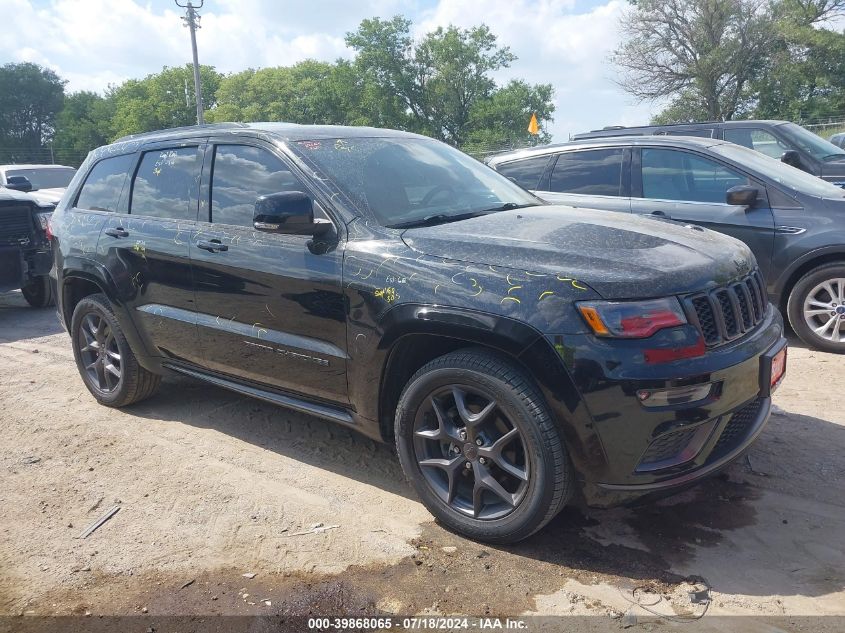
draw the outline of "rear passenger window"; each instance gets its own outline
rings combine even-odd
[[[549,156],[545,155],[539,157],[529,158],[522,160],[499,164],[494,168],[501,174],[511,179],[524,188],[532,190],[537,189],[541,178],[549,160]]]
[[[621,181],[623,157],[623,148],[567,152],[559,155],[551,176],[550,190],[554,192],[609,196],[621,196]]]
[[[222,223],[253,228],[254,203],[258,197],[274,193],[293,191],[306,191],[300,182],[288,168],[275,156],[261,148],[239,145],[218,145],[215,149],[215,156],[211,187],[211,222]]]
[[[134,156],[130,154],[103,159],[95,165],[89,173],[82,187],[75,206],[83,209],[112,212],[117,211],[119,199],[128,173],[132,166]]]
[[[176,148],[156,150],[144,153],[133,183],[130,213],[153,217],[192,220],[196,218],[198,201],[198,191],[202,160],[201,150],[197,147]]]

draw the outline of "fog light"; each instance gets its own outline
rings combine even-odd
[[[717,383],[706,383],[708,384],[688,386],[662,390],[649,390],[645,389],[637,391],[637,397],[644,407],[652,408],[694,403],[707,399],[713,391],[714,387]]]

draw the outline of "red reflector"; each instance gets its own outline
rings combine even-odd
[[[656,349],[650,349],[644,350],[644,357],[646,362],[650,364],[669,362],[681,359],[703,356],[706,352],[706,348],[703,339],[699,339],[697,343],[691,346],[678,348]]]
[[[684,324],[685,321],[681,320],[676,313],[667,310],[649,314],[626,317],[621,319],[620,324],[622,331],[627,335],[639,337],[648,337],[660,329]]]
[[[47,239],[51,241],[52,240],[54,236],[53,235],[51,223],[51,219],[47,218],[47,225],[45,230],[46,236]]]
[[[770,386],[775,387],[781,380],[785,374],[787,357],[787,348],[783,348],[772,360]]]

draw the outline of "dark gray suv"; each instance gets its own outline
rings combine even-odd
[[[636,136],[598,139],[529,149],[492,157],[488,165],[552,203],[652,215],[714,229],[740,239],[750,246],[766,279],[768,294],[787,316],[795,331],[809,346],[845,354],[845,190],[749,149],[719,140],[668,136]]]

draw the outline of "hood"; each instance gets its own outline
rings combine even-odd
[[[562,275],[583,281],[606,299],[644,298],[688,293],[723,284],[751,271],[757,263],[748,247],[738,240],[698,227],[636,215],[555,205],[550,205],[497,213],[438,226],[407,229],[402,236],[407,246],[421,253],[469,263],[500,266],[531,272]]]
[[[33,197],[39,204],[43,205],[47,204],[52,205],[57,205],[66,189],[64,188],[51,188],[47,189],[40,189],[29,192],[29,195]]]

